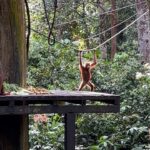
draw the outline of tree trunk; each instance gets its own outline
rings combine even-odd
[[[23,86],[25,85],[26,69],[26,57],[25,38],[25,16],[24,1],[22,0],[0,0],[0,62],[2,63],[5,80],[6,80],[10,83],[15,83],[20,85]]]
[[[142,62],[150,62],[150,34],[149,30],[150,32],[149,21],[149,13],[148,13],[142,17],[142,18],[137,21],[138,35],[138,39],[139,45],[138,49],[141,55]],[[144,12],[148,11],[148,9],[147,4],[142,1],[144,0],[136,0],[136,3],[138,3],[136,6],[137,13],[137,17],[141,16]]]
[[[105,30],[106,23],[105,25],[106,21],[106,15],[101,15],[101,13],[103,13],[107,11],[106,9],[105,11],[104,5],[103,7],[104,3],[102,0],[98,0],[97,3],[98,3],[99,17],[99,31],[100,33],[103,32],[104,28]],[[105,60],[107,59],[107,45],[106,44],[102,46],[101,49],[101,58]],[[106,38],[105,34],[99,34],[99,44],[103,43],[106,39]]]
[[[111,59],[112,61],[114,57],[116,52],[117,47],[116,42],[116,41],[117,40],[115,36],[111,41]],[[117,18],[116,13],[117,12],[113,11],[111,15],[111,27],[115,26],[117,23]],[[112,10],[114,10],[116,9],[116,0],[111,0]],[[116,28],[112,28],[111,31],[111,36],[114,36],[115,35],[117,31]]]
[[[150,0],[147,0],[148,7],[150,11]],[[150,12],[149,10],[149,14],[150,14]]]

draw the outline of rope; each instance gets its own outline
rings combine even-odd
[[[28,58],[29,51],[30,41],[31,27],[30,16],[30,12],[27,0],[24,0],[26,8],[27,17],[28,25],[28,30],[27,35],[26,39],[27,37],[26,44],[27,52],[27,56]]]
[[[32,28],[31,29],[32,31],[40,35],[41,36],[45,37],[44,38],[48,40],[48,37],[44,34]],[[79,49],[75,49],[75,48],[70,46],[69,44],[69,46],[66,44],[62,43],[58,41],[57,40],[58,43],[66,47],[73,48],[71,49],[77,50]]]
[[[57,4],[57,0],[54,0],[54,14],[52,22],[52,25],[50,25],[49,17],[48,17],[46,4],[45,0],[43,0],[43,4],[44,8],[45,16],[48,26],[49,30],[48,37],[48,44],[50,45],[54,45],[55,43],[55,37],[53,33],[53,30],[56,16]],[[53,40],[51,44],[51,35]]]
[[[126,22],[137,15],[138,14],[136,14],[132,15],[132,16],[117,24],[112,27],[109,28],[105,30],[98,34],[92,36],[85,39],[83,40],[92,39],[98,36],[99,35],[103,34],[114,28],[119,26]]]
[[[137,4],[147,3],[145,2],[138,2],[140,3],[135,3],[130,5],[119,8],[109,11],[103,12],[105,13],[100,13],[99,16],[101,16],[105,14],[109,14],[109,13],[121,10],[126,8],[131,7]],[[76,19],[62,23],[63,24],[56,24],[55,27],[62,26],[66,24],[67,24],[77,21],[81,21],[84,19],[82,18],[80,19]],[[93,16],[91,17],[92,16],[87,16],[87,18],[93,18]],[[99,19],[99,17],[96,17],[96,19]]]
[[[54,13],[51,27],[49,31],[48,40],[49,45],[54,45],[55,43],[55,38],[53,32],[53,30],[55,22],[56,17],[57,5],[57,0],[54,0]],[[50,39],[51,41],[51,39],[51,35],[53,38],[53,42],[51,43]]]
[[[134,14],[134,15],[130,17],[116,25],[112,27],[107,29],[108,30],[103,31],[100,33],[95,35],[88,38],[87,39],[91,39],[97,36],[105,33],[113,28],[118,26],[126,22],[137,15],[138,14]],[[33,31],[36,33],[37,33],[42,36],[46,38],[47,40],[48,38],[48,37],[42,33],[41,33],[34,29],[30,29]],[[72,47],[62,43],[58,41],[56,41],[64,46],[66,46],[72,48]],[[73,48],[75,50],[79,50],[74,48]],[[123,29],[122,33],[124,31]],[[105,40],[106,44],[108,41],[106,42]],[[104,42],[103,46],[105,44]],[[85,40],[86,40],[86,39],[82,39]],[[96,47],[95,49],[97,49]],[[119,32],[119,34],[120,34],[120,33]],[[113,38],[114,38],[114,37],[113,36]],[[110,38],[110,40],[111,40],[111,39]],[[100,45],[100,47],[101,47],[101,46]]]
[[[84,40],[93,39],[99,35],[103,34],[116,27],[126,22],[137,15],[138,14],[136,14],[132,15],[132,16],[117,24],[112,27],[111,27],[106,30],[105,30],[100,33],[89,37],[82,40]],[[77,49],[76,48],[76,50],[77,50]]]
[[[117,36],[124,31],[134,24],[136,22],[145,15],[146,15],[146,13],[150,12],[148,11],[146,12],[140,16],[135,20],[123,29],[110,38],[105,41],[101,44],[94,48],[90,49],[88,49],[88,51],[90,51],[95,50],[99,48],[111,40],[115,37]],[[116,25],[106,30],[101,32],[101,33],[98,34],[88,38],[89,39],[96,37],[98,35],[103,34],[108,31],[115,27],[120,25],[125,22],[134,17],[136,14],[132,16],[123,21]],[[32,29],[35,33],[36,32],[41,35],[45,37],[47,37],[41,33],[37,32],[36,30]],[[65,45],[63,46],[68,46],[60,42],[58,43]],[[87,50],[80,50],[80,51],[84,51],[82,52],[86,51],[87,53]],[[79,50],[79,49],[72,48],[75,50]]]
[[[132,16],[117,24],[112,27],[109,28],[105,30],[98,34],[96,34],[87,38],[83,39],[84,40],[92,39],[98,36],[99,35],[103,34],[116,27],[117,27],[126,22],[137,15],[138,14],[136,14],[132,15]]]
[[[43,3],[45,16],[49,30],[51,29],[51,28],[48,15],[47,12],[47,10],[45,0],[43,0]]]
[[[99,48],[111,40],[115,37],[119,35],[121,33],[127,29],[140,19],[150,11],[148,9],[148,11],[144,13],[131,23],[123,29],[110,38],[105,41],[101,44],[94,48],[90,49],[88,49],[88,51],[92,51],[98,49]],[[87,52],[87,50],[82,50],[83,52]],[[81,51],[81,50],[80,49],[80,51]]]
[[[135,3],[130,5],[129,5],[119,8],[117,8],[113,10],[107,11],[103,13],[100,13],[99,16],[102,15],[107,14],[121,10],[126,8],[131,7],[138,4],[146,3],[146,1],[144,2]]]

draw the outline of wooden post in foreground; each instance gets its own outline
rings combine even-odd
[[[28,143],[28,135],[27,137],[28,129],[28,119],[22,115],[3,115],[5,116],[0,116],[0,146],[0,150],[29,150]]]

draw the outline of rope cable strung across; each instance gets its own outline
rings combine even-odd
[[[111,40],[115,37],[119,35],[121,33],[127,29],[140,19],[149,12],[149,10],[147,11],[140,16],[135,20],[123,29],[110,38],[105,41],[96,47],[91,49],[85,50],[79,50],[84,52],[91,51],[95,50],[99,48]]]
[[[147,13],[150,11],[148,11],[144,13],[136,19],[123,29],[114,35],[110,38],[105,41],[96,47],[91,49],[85,50],[81,50],[74,48],[70,46],[69,47],[73,48],[75,50],[81,51],[85,52],[95,50],[99,48],[110,41],[111,40],[115,37],[119,35],[121,33],[127,29],[131,26]],[[46,17],[49,28],[49,30],[52,32],[49,32],[48,40],[50,40],[50,38],[49,38],[51,35],[51,33],[53,37],[53,33],[52,31],[54,26],[56,15],[57,4],[57,0],[54,1],[54,9],[55,7],[54,11],[53,22],[52,26],[50,26],[49,17],[48,19],[47,11],[46,7],[45,0],[43,0],[44,7],[45,13],[45,17]],[[108,28],[108,29],[103,31],[98,34],[92,36],[84,39],[82,40],[92,39],[99,35],[103,34],[112,29],[113,28],[114,28],[126,22],[137,15],[138,14],[134,14],[134,15],[117,24],[112,27]],[[136,5],[137,4],[144,3],[146,2],[139,2],[141,3],[136,3],[131,5],[120,8],[110,11],[102,13],[102,14],[115,11],[123,9],[129,7]],[[35,32],[45,37],[48,37],[44,35],[45,34],[40,33],[33,29],[31,29]],[[68,47],[68,45],[57,41],[59,43],[63,45]],[[74,19],[73,21],[75,21]]]
[[[99,21],[99,16],[106,14],[110,14],[112,12],[118,11],[126,8],[134,6],[138,4],[147,3],[145,2],[138,2],[140,3],[136,3],[129,5],[119,8],[112,10],[101,13],[100,12],[98,17],[94,16],[90,17],[92,16],[86,16],[86,18],[93,18],[93,17],[98,19]],[[78,19],[74,19],[70,21],[65,22],[61,24],[56,24],[55,27],[62,26],[66,24],[68,24],[79,20],[80,21],[84,20],[81,18]]]
[[[98,34],[94,35],[84,39],[84,40],[91,39],[92,39],[96,37],[109,31],[114,28],[119,26],[131,19],[137,15],[138,14],[136,14],[132,15],[132,16],[117,24],[103,31]]]
[[[84,39],[83,40],[89,39],[93,39],[97,36],[103,34],[107,32],[113,28],[118,26],[122,24],[135,17],[137,14],[135,14],[130,17],[122,21],[114,26],[107,29],[103,31],[98,34],[92,36]],[[48,39],[48,37],[42,33],[41,33],[34,29],[31,29],[31,30],[40,35]],[[67,45],[67,44],[62,43],[58,41],[56,41],[64,46],[66,46],[74,49],[75,50],[80,50],[78,49],[77,49]]]
[[[136,14],[132,15],[132,16],[128,18],[113,26],[97,34],[91,36],[87,38],[85,38],[82,40],[92,39],[98,36],[99,35],[103,34],[116,27],[121,25],[131,19],[135,17],[137,14]],[[47,38],[47,36],[39,32],[34,29],[32,29],[33,31]]]

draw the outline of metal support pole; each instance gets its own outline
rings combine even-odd
[[[75,113],[66,113],[65,116],[65,150],[75,150]]]

